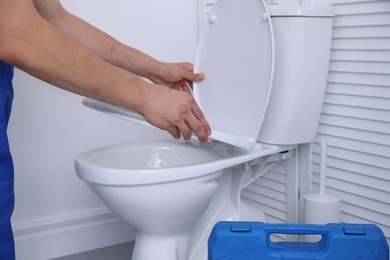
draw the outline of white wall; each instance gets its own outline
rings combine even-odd
[[[9,135],[15,166],[15,182],[16,206],[12,220],[14,227],[18,259],[45,259],[114,243],[133,238],[131,230],[124,231],[120,223],[106,211],[99,201],[75,175],[73,164],[75,156],[89,149],[102,146],[121,143],[166,138],[170,138],[167,134],[139,126],[87,109],[81,105],[81,97],[50,86],[20,71],[16,71],[14,83],[15,93],[14,107],[9,128]],[[67,9],[112,35],[121,41],[164,61],[192,61],[196,45],[196,0],[142,1],[120,0],[105,1],[101,0],[70,1],[61,1]],[[119,232],[118,239],[101,237],[108,232]],[[77,234],[71,230],[84,231],[83,243],[78,243]],[[95,233],[100,229],[106,229],[106,233]],[[64,238],[68,235],[73,239]],[[87,229],[94,223],[93,228]]]

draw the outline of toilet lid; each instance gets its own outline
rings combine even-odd
[[[212,7],[198,45],[194,67],[194,72],[202,72],[206,74],[206,78],[200,82],[194,83],[193,88],[194,97],[205,115],[212,129],[210,138],[240,147],[250,149],[256,143],[265,114],[271,90],[273,73],[274,55],[273,35],[269,16],[263,0],[220,0]],[[83,104],[94,109],[143,125],[152,126],[140,115],[134,111],[90,99],[84,99]]]
[[[250,149],[257,141],[258,136],[265,114],[271,90],[273,73],[274,56],[273,35],[269,16],[263,0],[219,0],[211,10],[198,46],[195,62],[195,72],[203,72],[207,75],[203,81],[193,84],[194,96],[213,130],[210,138],[241,147]]]

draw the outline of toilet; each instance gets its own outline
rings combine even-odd
[[[277,163],[290,158],[299,144],[310,143],[315,137],[324,98],[330,55],[333,11],[330,5],[293,5],[281,4],[267,5],[261,0],[219,0],[211,10],[199,41],[194,64],[196,72],[204,72],[207,76],[202,82],[194,83],[193,94],[211,126],[212,134],[208,143],[200,145],[194,136],[191,141],[159,141],[117,145],[95,149],[81,154],[75,160],[76,173],[112,212],[136,230],[136,241],[132,260],[207,260],[207,241],[213,225],[220,220],[264,220],[264,214],[258,209],[241,200],[241,191]],[[143,117],[133,111],[86,98],[82,103],[89,107],[148,127],[152,127]]]

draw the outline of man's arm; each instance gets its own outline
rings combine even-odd
[[[0,0],[0,59],[17,67],[47,82],[69,91],[120,106],[130,108],[139,112],[152,124],[171,133],[175,138],[179,138],[181,133],[186,140],[190,137],[191,129],[195,132],[201,141],[206,141],[210,129],[203,115],[192,96],[187,93],[149,84],[131,73],[107,63],[86,49],[82,47],[40,16],[36,10],[32,0]]]
[[[96,28],[79,18],[66,11],[58,0],[33,0],[36,8],[42,17],[59,28],[69,36],[80,44],[108,62],[143,77],[148,78],[159,84],[168,83],[163,85],[169,85],[184,78],[190,81],[198,81],[203,79],[203,74],[192,74],[192,65],[187,63],[172,64],[160,62],[145,54],[135,49],[125,45],[116,40],[112,37]]]

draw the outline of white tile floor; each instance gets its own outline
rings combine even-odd
[[[50,260],[131,260],[132,251],[133,251],[134,242],[128,242],[130,243],[126,243],[109,247],[94,250],[73,255],[66,256],[52,259]]]

